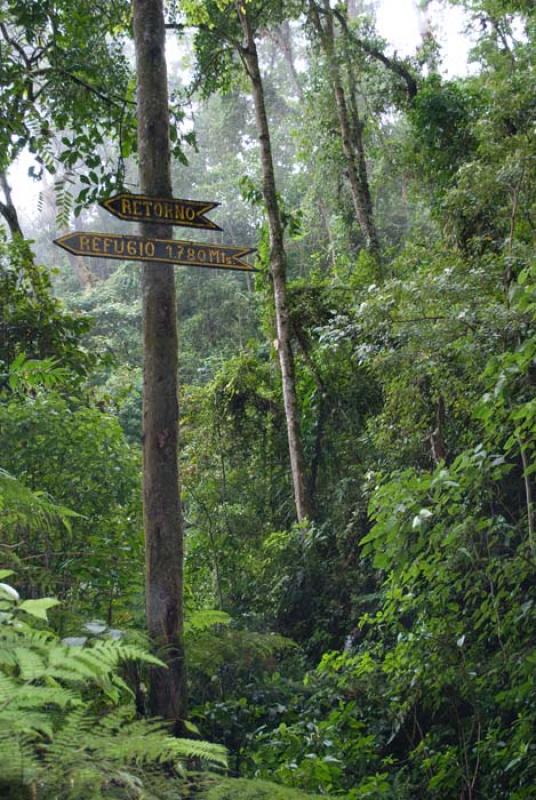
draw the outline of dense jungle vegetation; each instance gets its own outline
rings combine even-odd
[[[463,7],[473,40],[468,70],[447,78],[430,3],[418,3],[423,36],[413,57],[400,57],[377,31],[375,1],[351,0],[168,0],[166,7],[174,196],[220,202],[210,216],[225,232],[179,231],[177,237],[256,246],[255,273],[176,267],[179,345],[180,467],[185,534],[185,640],[188,676],[188,718],[178,739],[151,713],[146,696],[152,667],[162,662],[145,631],[141,455],[143,361],[141,271],[137,263],[70,257],[51,242],[69,229],[134,233],[136,228],[107,214],[97,202],[123,189],[137,191],[136,91],[130,5],[126,0],[0,0],[0,797],[12,800],[174,799],[289,800],[321,796],[354,800],[518,800],[536,797],[536,260],[536,7],[533,0],[441,0],[444,15]],[[30,158],[40,207],[33,217],[13,200],[19,157]],[[275,166],[270,185],[267,144]]]

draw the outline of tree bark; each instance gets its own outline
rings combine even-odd
[[[245,7],[239,1],[236,5],[244,37],[244,45],[239,49],[251,83],[254,102],[263,173],[263,192],[268,218],[271,245],[270,264],[273,281],[277,335],[277,345],[281,374],[293,487],[297,518],[301,521],[312,518],[312,506],[308,492],[298,409],[293,356],[291,344],[286,282],[286,254],[284,244],[284,235],[276,189],[270,134],[265,103],[263,82],[261,77],[254,33]]]
[[[146,577],[146,607],[148,631],[168,669],[156,668],[151,671],[149,694],[149,712],[171,721],[176,732],[181,732],[186,712],[186,683],[183,636],[183,534],[178,467],[177,323],[174,267],[144,263],[143,269],[144,361],[143,438],[143,483]],[[165,52],[165,30],[162,0],[133,0],[137,80],[139,177],[141,191],[148,196],[171,197],[168,94]],[[145,223],[140,225],[141,235],[168,238],[166,226]]]

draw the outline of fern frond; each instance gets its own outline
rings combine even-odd
[[[0,783],[28,784],[39,774],[40,768],[39,759],[34,751],[32,738],[23,734],[16,734],[0,731]]]
[[[179,758],[188,759],[197,758],[209,764],[216,764],[223,767],[228,767],[228,761],[226,748],[220,745],[201,740],[179,739],[171,739],[174,754]]]
[[[228,625],[232,622],[232,618],[226,613],[220,610],[208,609],[201,609],[193,612],[188,616],[185,622],[185,634],[190,634],[208,629],[217,625]]]
[[[16,681],[4,673],[0,669],[0,703],[2,705],[12,697],[16,689],[17,685]]]
[[[116,663],[127,661],[139,661],[153,666],[157,666],[161,667],[165,666],[164,662],[160,659],[154,656],[142,648],[134,645],[111,642],[99,642],[98,647],[106,645],[110,647],[113,643],[117,661]]]
[[[20,687],[12,691],[10,698],[10,705],[22,710],[39,707],[44,707],[55,706],[62,710],[71,707],[79,705],[83,702],[77,692],[61,687],[47,687],[30,685]]]
[[[45,670],[45,664],[41,657],[32,649],[20,647],[16,647],[13,653],[20,678],[25,681],[32,681],[42,676]]]
[[[47,494],[32,491],[19,480],[0,467],[0,509],[5,513],[5,519],[13,523],[24,523],[31,531],[44,527],[49,530],[58,521],[68,527],[70,517],[78,515],[74,512],[56,503]]]
[[[40,736],[53,737],[52,715],[48,712],[41,712],[25,709],[22,714],[22,709],[10,704],[8,708],[3,711],[0,721],[0,731],[6,732],[11,731],[12,734],[23,734],[39,738]]]
[[[123,764],[131,762],[138,764],[176,762],[197,758],[209,763],[221,766],[227,766],[226,750],[222,746],[201,741],[175,738],[168,735],[161,721],[135,720],[128,725],[124,725],[115,736],[104,735],[100,724],[92,734],[92,743],[105,757]]]

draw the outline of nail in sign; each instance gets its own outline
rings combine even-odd
[[[254,252],[255,248],[226,245],[203,244],[198,242],[149,238],[132,235],[123,235],[89,232],[71,232],[60,237],[53,242],[72,254],[131,261],[157,262],[190,266],[248,271],[257,271],[247,262],[241,259]]]
[[[136,194],[122,193],[99,202],[101,206],[120,219],[128,221],[164,224],[210,230],[222,231],[221,227],[211,220],[206,218],[205,214],[217,207],[220,203],[193,200],[157,198]]]

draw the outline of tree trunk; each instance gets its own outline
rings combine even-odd
[[[443,462],[447,462],[447,450],[444,435],[446,423],[446,413],[445,402],[442,394],[438,399],[436,407],[436,426],[430,435],[431,451],[433,463],[436,466]]]
[[[348,80],[350,117],[351,123],[351,134],[359,188],[360,188],[360,198],[364,213],[364,223],[366,230],[366,236],[369,243],[369,249],[379,260],[380,254],[380,246],[374,218],[373,206],[368,175],[363,137],[363,130],[364,126],[359,113],[357,98],[357,89],[351,65],[348,65],[347,72]]]
[[[317,487],[320,464],[321,464],[325,424],[327,420],[328,412],[327,396],[328,396],[327,388],[322,376],[311,355],[310,350],[310,344],[307,339],[305,332],[298,324],[294,324],[294,333],[303,356],[304,360],[310,371],[317,388],[319,409],[317,417],[317,423],[315,441],[311,461],[310,470],[309,489],[311,498],[315,498]]]
[[[330,258],[332,267],[336,267],[336,247],[331,228],[327,209],[322,197],[318,197],[317,201],[318,205],[319,215],[326,233],[328,241],[328,245]]]
[[[0,186],[2,189],[4,196],[5,202],[0,202],[0,213],[4,218],[7,223],[12,238],[19,236],[24,239],[17,212],[12,200],[11,189],[8,182],[6,173],[4,171],[0,171]]]
[[[325,24],[322,24],[316,3],[311,3],[311,18],[327,61],[340,131],[342,146],[355,214],[364,238],[366,249],[380,262],[380,246],[374,219],[362,137],[362,126],[358,118],[352,126],[348,103],[335,48],[335,31],[333,13],[328,0],[324,0],[324,14]],[[357,117],[357,104],[352,110]]]
[[[277,346],[282,379],[283,394],[295,504],[298,522],[312,517],[312,506],[307,488],[296,391],[294,367],[290,336],[290,328],[286,289],[286,254],[284,246],[284,235],[276,189],[269,127],[265,105],[264,90],[260,72],[255,38],[245,6],[238,2],[237,9],[244,36],[244,45],[240,51],[251,83],[254,102],[258,135],[260,144],[263,175],[263,192],[269,223],[271,248],[270,255],[270,264],[273,283],[277,332]]]
[[[146,607],[148,631],[168,669],[155,668],[151,672],[149,695],[149,711],[170,721],[179,733],[186,713],[186,691],[183,631],[183,535],[178,468],[177,322],[174,267],[144,263],[143,269],[144,363],[143,438],[143,489],[146,568]],[[162,0],[133,0],[137,79],[139,176],[141,192],[150,196],[171,197],[168,96],[165,54],[165,33]],[[166,226],[145,223],[140,225],[141,235],[168,238]]]
[[[292,39],[292,34],[289,22],[290,21],[286,20],[269,34],[275,43],[279,48],[287,64],[291,81],[294,87],[299,100],[303,103],[305,100],[305,96],[298,73],[296,69],[295,62]]]

